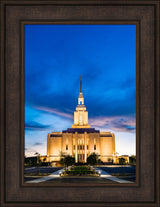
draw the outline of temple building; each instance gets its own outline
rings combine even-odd
[[[82,80],[80,77],[80,91],[78,99],[78,104],[74,113],[74,123],[71,128],[66,129],[68,130],[64,130],[61,132],[53,132],[48,134],[47,141],[47,161],[50,162],[56,162],[60,161],[60,155],[62,152],[72,156],[73,157],[75,157],[75,162],[77,163],[78,162],[85,163],[87,162],[87,158],[90,154],[94,152],[100,155],[100,159],[105,163],[111,160],[115,161],[115,137],[114,133],[108,132],[100,132],[100,130],[96,130],[95,128],[91,128],[91,127],[88,123],[88,112],[84,104],[84,99],[82,91]]]

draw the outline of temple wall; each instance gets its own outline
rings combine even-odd
[[[99,133],[90,133],[89,136],[89,154],[93,153],[94,152],[98,154],[99,156],[100,154],[100,146]],[[96,145],[96,149],[94,149],[94,145]]]
[[[112,155],[113,157],[115,154],[115,138],[114,134],[110,134],[110,136],[105,136],[105,133],[103,138],[103,134],[101,134],[100,138],[100,142],[101,156],[101,160],[104,162],[108,162],[109,157],[111,159],[113,159]]]
[[[61,145],[62,139],[61,135],[60,137],[50,137],[50,135],[48,135],[47,142],[47,161],[51,162],[54,161],[59,161],[60,159]]]
[[[73,141],[73,137],[72,133],[64,133],[63,135],[62,133],[62,138],[63,142],[62,140],[62,146],[61,151],[67,154],[67,155],[71,155],[72,156]],[[68,149],[66,148],[68,145]]]
[[[47,161],[59,161],[60,159],[60,153],[62,152],[68,155],[75,156],[76,154],[76,150],[77,148],[77,153],[82,154],[86,153],[87,155],[88,156],[92,153],[94,152],[100,155],[100,159],[104,162],[108,162],[108,158],[109,158],[113,159],[112,155],[115,155],[115,138],[114,134],[109,132],[93,133],[88,133],[84,132],[86,133],[77,133],[77,135],[73,133],[59,133],[61,135],[58,137],[50,137],[50,133],[48,136],[47,141]],[[84,149],[78,151],[77,147],[78,143],[81,139],[82,144],[85,145]],[[58,136],[58,133],[55,132],[56,133],[51,133]],[[88,144],[88,148],[87,150],[87,146]],[[86,152],[85,151],[86,148]]]

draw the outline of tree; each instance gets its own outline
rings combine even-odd
[[[37,157],[25,157],[25,160],[24,161],[26,166],[37,166]]]
[[[98,163],[100,161],[99,156],[99,155],[94,152],[90,154],[87,159],[87,164],[94,165]]]
[[[37,171],[36,169],[37,172],[36,172],[38,175],[39,168],[37,167],[41,166],[42,162],[40,158],[40,155],[37,151],[35,154],[37,159],[36,162]]]
[[[119,158],[119,164],[123,165],[124,163],[125,165],[125,159],[123,158]]]
[[[66,155],[65,153],[61,151],[60,154],[60,164],[62,165],[66,165],[64,163],[64,159]]]
[[[108,158],[108,162],[112,162],[112,159],[110,158]]]
[[[67,167],[73,165],[75,162],[75,158],[71,157],[73,156],[67,155],[65,153],[61,152],[60,155],[61,156],[60,160],[60,164],[67,166]]]
[[[129,163],[132,165],[136,165],[136,156],[133,155],[129,157]]]
[[[29,167],[30,163],[30,161],[26,156],[24,159],[24,163],[27,167],[27,164]]]
[[[75,158],[71,157],[73,156],[68,155],[66,157],[65,155],[64,162],[64,163],[67,167],[73,165],[75,162]]]

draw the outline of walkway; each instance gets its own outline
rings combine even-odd
[[[99,177],[103,178],[119,183],[135,183],[133,182],[122,179],[116,177],[111,175],[103,170],[102,170],[98,168],[96,168],[96,170],[100,170],[101,172],[101,176]],[[59,169],[61,170],[58,170],[54,172],[48,176],[45,176],[41,178],[32,180],[30,181],[24,182],[27,183],[38,183],[45,182],[49,180],[58,178],[60,177],[59,172],[63,169]],[[77,179],[79,179],[78,177]]]
[[[62,169],[59,170],[52,173],[48,176],[45,176],[41,178],[32,180],[30,181],[24,182],[27,183],[39,183],[47,181],[53,179],[60,177],[59,173],[61,170]]]
[[[103,170],[102,170],[98,168],[96,168],[96,170],[100,170],[101,172],[101,177],[105,178],[106,179],[114,181],[120,183],[134,183],[134,182],[122,179],[116,177],[111,175]]]

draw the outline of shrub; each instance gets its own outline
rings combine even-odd
[[[87,159],[87,163],[91,165],[94,165],[101,162],[100,158],[99,160],[99,155],[97,155],[97,154],[93,152],[92,155],[91,153]]]

